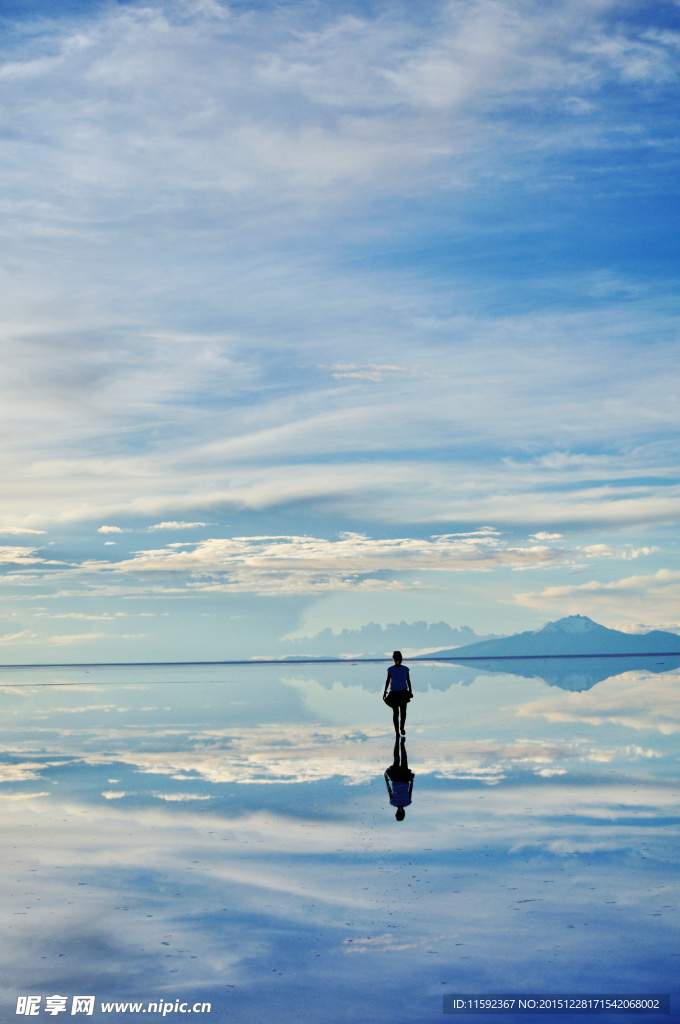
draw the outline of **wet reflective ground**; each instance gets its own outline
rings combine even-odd
[[[510,674],[502,665],[477,667],[411,663],[416,699],[409,705],[405,751],[397,750],[397,764],[414,775],[403,822],[394,819],[395,748],[390,711],[380,700],[385,673],[380,665],[169,666],[0,670],[3,732],[0,793],[2,813],[2,961],[6,987],[0,1018],[14,1021],[18,996],[41,994],[40,1020],[88,1019],[70,1014],[73,995],[96,995],[94,1020],[151,1021],[149,1012],[101,1013],[101,1000],[211,1002],[209,1020],[418,1022],[442,1019],[443,992],[672,992],[673,1019],[677,1019],[680,993],[679,794],[680,670],[636,661],[619,674],[580,684],[577,667],[544,666],[544,678]],[[69,998],[64,1014],[46,1015],[45,1000],[56,993]]]

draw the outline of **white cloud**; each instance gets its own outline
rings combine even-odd
[[[508,466],[498,462],[476,465],[452,454],[444,462],[424,457],[418,461],[405,451],[396,462],[380,458],[352,462],[350,455],[328,466],[325,456],[296,460],[297,439],[265,439],[249,452],[188,451],[180,461],[158,454],[154,460],[147,456],[117,461],[115,465],[68,462],[41,465],[40,479],[20,481],[7,501],[23,505],[39,501],[48,480],[51,492],[43,503],[44,517],[65,523],[78,522],[108,512],[138,517],[170,510],[185,511],[203,509],[264,510],[297,503],[317,505],[334,514],[385,522],[475,522],[481,519],[501,524],[569,523],[586,527],[668,522],[680,515],[680,487],[674,484],[615,485],[617,469],[603,463],[600,470],[613,481],[595,484],[577,472],[553,472],[532,463]],[[355,423],[349,414],[345,421],[352,432],[363,426],[360,412]],[[5,548],[24,558],[34,549]],[[262,464],[265,450],[269,459],[279,456],[275,465]],[[360,451],[360,438],[344,440]],[[662,475],[663,467],[653,470]]]
[[[92,633],[68,634],[55,635],[45,638],[48,643],[58,646],[64,646],[76,643],[97,641],[108,636],[109,634],[98,632],[92,632]]]
[[[123,529],[117,526],[107,525],[103,525],[98,528],[97,532],[101,534],[119,534],[124,532]]]
[[[91,621],[115,621],[120,618],[124,617],[128,617],[128,613],[119,611],[112,613],[107,612],[99,614],[93,614],[77,612],[48,612],[38,609],[32,613],[37,618],[60,619],[73,619]]]
[[[680,633],[680,620],[670,620],[672,621],[650,622],[636,622],[632,623],[628,622],[618,624],[614,624],[612,628],[632,634],[641,634],[656,630]]]
[[[495,569],[531,570],[539,568],[580,566],[589,562],[624,558],[628,555],[603,544],[570,548],[507,538],[491,528],[422,537],[404,536],[380,540],[361,533],[341,532],[333,539],[306,535],[242,536],[171,542],[165,546],[137,551],[117,562],[91,558],[81,563],[48,570],[51,586],[60,586],[60,596],[76,595],[78,590],[64,589],[70,584],[92,594],[118,594],[202,592],[209,593],[250,591],[264,595],[307,594],[341,591],[421,590],[445,585],[438,574],[462,572],[485,572]],[[548,588],[538,596],[532,593],[514,596],[518,603],[533,606],[563,590],[592,591],[594,583],[573,588]],[[36,570],[22,574],[18,567],[6,581],[28,585],[41,578]],[[70,617],[112,620],[120,615],[89,616],[84,613],[69,613]],[[74,636],[61,640],[54,636],[50,642],[72,642]],[[93,639],[104,635],[92,633]]]
[[[14,526],[0,526],[0,534],[25,535],[43,535],[47,531]]]
[[[418,376],[419,371],[405,367],[389,364],[381,364],[364,365],[349,363],[335,363],[331,368],[334,379],[353,379],[366,380],[378,383],[388,379]]]
[[[0,564],[32,565],[44,562],[44,559],[35,554],[38,549],[34,548],[0,545]]]
[[[621,621],[632,623],[636,621],[677,622],[676,612],[680,601],[680,570],[659,569],[656,573],[636,575],[605,582],[593,580],[584,583],[545,587],[541,590],[514,594],[514,600],[522,606],[536,609],[550,615],[585,614],[598,620]]]
[[[62,634],[49,636],[44,638],[44,642],[56,646],[63,646],[78,645],[84,642],[91,642],[105,639],[118,641],[125,640],[140,639],[144,638],[148,634],[114,634],[99,632],[93,632],[91,633],[69,634]]]
[[[309,536],[273,536],[208,539],[197,543],[177,542],[162,548],[136,552],[129,558],[115,563],[87,562],[81,567],[84,572],[126,574],[173,573],[191,580],[190,586],[206,590],[254,590],[261,593],[299,593],[350,588],[383,588],[396,585],[414,587],[424,586],[423,581],[399,579],[399,573],[484,570],[492,567],[563,563],[575,555],[542,545],[511,544],[488,532],[461,535],[443,535],[421,539],[410,537],[380,540],[356,533],[344,533],[334,540]]]
[[[639,39],[628,38],[621,32],[607,38],[601,38],[589,44],[583,42],[580,47],[596,57],[601,58],[604,64],[616,70],[624,81],[644,83],[663,83],[677,80],[677,61],[673,60],[673,51],[677,49],[677,33],[667,33],[652,29],[643,33]]]
[[[29,642],[33,642],[37,637],[35,633],[33,633],[29,630],[25,629],[11,634],[5,634],[0,637],[0,645],[12,645],[18,642],[22,643]]]
[[[203,522],[167,521],[148,526],[149,531],[162,530],[192,529],[201,527],[205,527],[209,524]]]

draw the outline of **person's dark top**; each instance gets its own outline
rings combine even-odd
[[[407,766],[394,763],[384,774],[390,799],[390,804],[395,807],[405,807],[411,805],[414,774]]]
[[[390,666],[387,670],[387,675],[390,680],[390,687],[391,691],[401,691],[408,690],[408,684],[409,670],[407,666],[403,664],[395,665]]]

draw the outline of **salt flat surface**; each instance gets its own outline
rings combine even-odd
[[[677,1016],[680,970],[678,874],[680,672],[641,666],[593,684],[542,679],[448,665],[412,665],[415,699],[409,707],[405,748],[415,783],[404,821],[396,822],[383,774],[395,758],[391,714],[380,699],[385,674],[379,665],[170,666],[0,670],[2,721],[2,963],[6,985],[1,1019],[14,1019],[18,996],[41,993],[40,1019],[87,1019],[69,1014],[73,995],[96,995],[93,1020],[149,1021],[148,1001],[211,1002],[204,1020],[413,1022],[440,1020],[445,992],[671,992]],[[105,1000],[141,1001],[146,1012],[102,1013]],[[55,994],[68,997],[67,1012],[46,1016],[44,999]]]

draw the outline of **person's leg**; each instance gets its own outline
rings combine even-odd
[[[407,707],[406,702],[400,706],[401,728],[401,734],[404,735],[405,731],[406,711]]]
[[[399,732],[399,707],[395,706],[393,709],[393,723],[396,735],[398,736]]]

